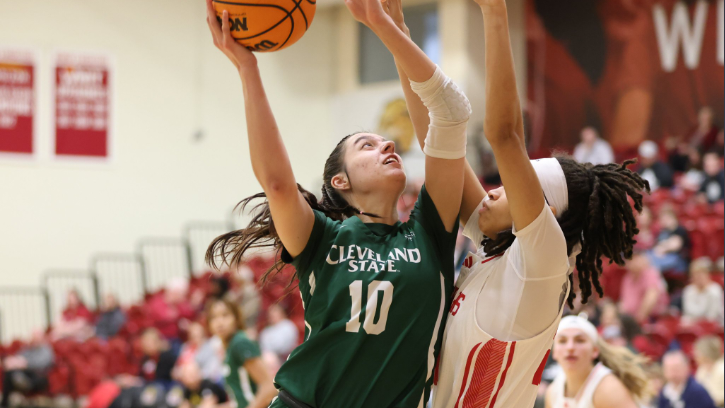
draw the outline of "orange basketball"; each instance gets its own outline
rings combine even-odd
[[[316,10],[316,0],[214,0],[213,4],[220,22],[223,11],[228,10],[231,34],[238,42],[253,51],[264,52],[277,51],[286,48],[298,41],[304,34],[311,24]]]

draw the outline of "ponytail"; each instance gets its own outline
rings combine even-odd
[[[650,387],[648,378],[643,367],[649,362],[647,358],[637,354],[624,347],[614,346],[605,342],[600,339],[596,342],[599,349],[599,354],[598,361],[611,370],[616,377],[620,380],[637,401],[646,401],[653,396],[654,392]]]

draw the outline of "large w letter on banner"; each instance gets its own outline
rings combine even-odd
[[[653,7],[653,15],[660,54],[662,66],[665,72],[673,72],[677,66],[680,44],[682,42],[685,64],[688,69],[695,69],[699,65],[709,5],[706,1],[700,0],[696,3],[694,19],[691,25],[689,9],[682,0],[674,5],[669,28],[666,10],[663,5],[658,4]]]

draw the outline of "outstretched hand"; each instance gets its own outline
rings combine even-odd
[[[355,19],[372,29],[381,25],[392,22],[391,16],[388,15],[381,0],[345,0],[345,3]]]
[[[226,55],[239,70],[255,66],[257,62],[256,57],[252,52],[238,42],[231,36],[228,11],[224,10],[220,25],[212,0],[206,0],[207,8],[207,22],[213,38],[214,45]]]
[[[410,37],[410,31],[405,23],[402,2],[402,0],[383,0],[383,6],[384,10],[391,18],[397,27],[402,31],[408,36]]]

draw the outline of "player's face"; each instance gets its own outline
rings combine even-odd
[[[598,349],[588,336],[582,330],[574,328],[558,331],[555,339],[553,352],[553,356],[565,372],[572,372],[590,370],[593,365],[593,361],[598,357]]]
[[[395,144],[377,135],[365,133],[361,133],[353,136],[346,141],[345,159],[345,169],[354,193],[366,193],[384,188],[401,193],[405,187],[406,179],[402,159],[395,151]]]
[[[495,239],[501,231],[510,230],[513,224],[509,206],[504,187],[500,187],[496,189],[488,191],[487,198],[483,204],[483,208],[479,210],[479,220],[478,224],[482,233],[491,239]]]
[[[228,339],[236,332],[236,323],[234,315],[226,306],[223,302],[217,302],[212,307],[210,311],[209,322],[210,331],[215,335],[223,339]]]

